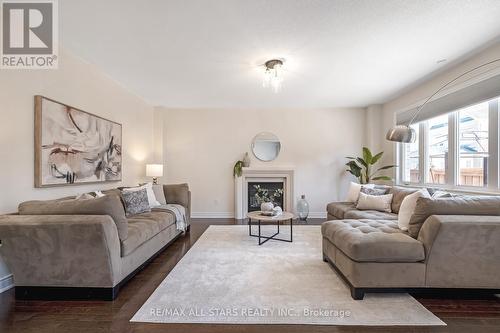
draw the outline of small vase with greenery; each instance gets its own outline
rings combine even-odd
[[[389,169],[397,167],[396,165],[387,165],[376,169],[372,172],[375,164],[380,160],[383,155],[383,152],[373,155],[371,151],[367,147],[363,147],[362,152],[362,157],[345,157],[350,160],[346,165],[350,168],[345,170],[358,178],[360,184],[366,184],[372,181],[381,180],[387,180],[391,182],[392,178],[388,176],[376,176],[380,171]]]

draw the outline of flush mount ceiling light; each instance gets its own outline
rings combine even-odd
[[[263,87],[266,88],[271,87],[275,93],[280,92],[283,80],[282,73],[282,67],[284,63],[284,59],[272,59],[265,62],[264,65],[265,69],[263,83]]]

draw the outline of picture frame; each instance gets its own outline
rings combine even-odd
[[[117,182],[122,180],[123,165],[122,160],[122,125],[116,122],[37,94],[34,98],[34,143],[35,161],[34,184],[36,188],[59,186],[81,185],[96,183]]]

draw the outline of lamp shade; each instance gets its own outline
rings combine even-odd
[[[387,132],[386,137],[387,140],[392,141],[404,143],[411,143],[415,142],[416,136],[415,130],[412,128],[408,126],[404,125],[399,125],[392,128]]]
[[[146,176],[149,177],[162,177],[163,175],[163,165],[161,164],[147,164],[146,167]]]

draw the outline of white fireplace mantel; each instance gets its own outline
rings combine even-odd
[[[294,190],[294,168],[288,167],[280,167],[260,168],[244,167],[242,169],[242,173],[241,177],[235,177],[235,218],[240,219],[246,218],[248,207],[248,183],[254,181],[264,181],[268,180],[270,181],[282,180],[284,184],[284,207],[281,207],[286,211],[294,212],[294,201],[295,197]]]

